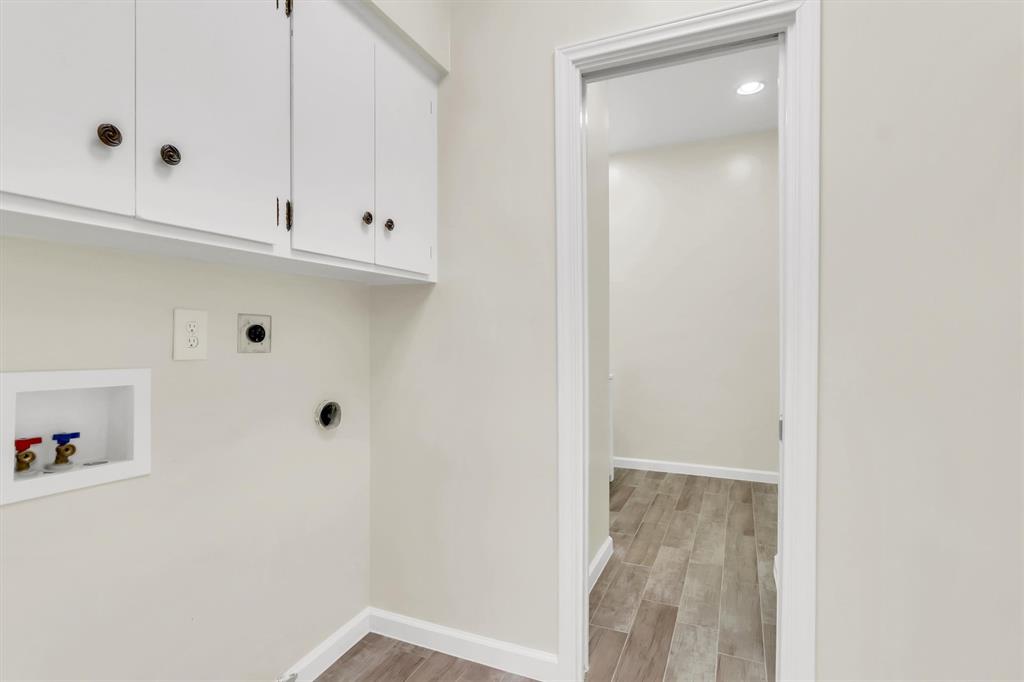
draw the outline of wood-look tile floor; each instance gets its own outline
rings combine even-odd
[[[421,647],[371,633],[367,635],[317,678],[317,682],[530,682],[529,679]]]
[[[774,682],[776,596],[773,569],[777,538],[777,486],[773,485],[617,468],[610,489],[611,529],[614,553],[590,594],[590,665],[587,682],[667,682],[699,680]]]

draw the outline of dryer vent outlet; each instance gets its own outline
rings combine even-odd
[[[341,409],[339,404],[334,401],[324,401],[319,404],[315,411],[316,422],[321,429],[326,430],[331,430],[335,429],[340,425],[341,417]]]

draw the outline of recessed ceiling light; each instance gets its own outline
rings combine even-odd
[[[750,95],[755,94],[763,90],[765,86],[763,82],[757,81],[752,81],[741,84],[736,91],[738,95]]]

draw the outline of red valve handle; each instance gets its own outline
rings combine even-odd
[[[30,438],[16,439],[15,442],[16,451],[20,453],[29,449],[32,445],[41,444],[43,439],[39,436],[34,438]]]

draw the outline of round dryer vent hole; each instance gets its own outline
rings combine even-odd
[[[334,401],[324,401],[319,404],[315,411],[315,415],[316,421],[319,427],[324,430],[332,430],[336,428],[340,425],[341,417],[341,409],[339,404]]]

